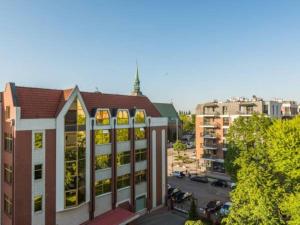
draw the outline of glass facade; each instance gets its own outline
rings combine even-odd
[[[142,123],[142,124],[145,123],[145,114],[143,110],[137,110],[135,116],[135,123],[139,124]]]
[[[34,149],[37,150],[42,149],[43,147],[43,133],[34,133]]]
[[[126,174],[122,176],[118,176],[117,179],[117,189],[126,188],[124,187],[129,187],[130,185],[130,174]]]
[[[105,130],[101,129],[102,130],[95,130],[95,144],[99,145],[104,144],[109,144],[110,142],[110,134],[109,130]]]
[[[125,128],[123,129],[116,129],[116,136],[117,142],[129,141],[129,129]]]
[[[137,140],[141,140],[146,138],[145,128],[136,128],[135,131],[135,139]]]
[[[86,158],[85,160],[86,152],[86,117],[82,107],[78,99],[75,99],[70,108],[65,116],[65,181],[65,208],[77,206],[85,201],[85,185]]]
[[[111,179],[103,179],[105,180],[100,180],[95,182],[95,190],[96,196],[97,196],[107,193],[111,192]]]
[[[127,110],[119,110],[117,114],[117,124],[120,125],[128,125],[129,123],[129,115]]]
[[[135,183],[138,184],[144,182],[146,182],[147,181],[146,176],[147,173],[146,170],[141,170],[143,171],[139,171],[135,172]]]
[[[135,153],[135,158],[136,162],[143,161],[147,159],[147,149],[138,149],[140,150],[136,150]]]
[[[112,161],[111,154],[106,154],[104,155],[97,155],[95,159],[95,166],[96,170],[104,169],[112,167],[111,166]]]
[[[98,111],[97,112],[95,117],[96,119],[96,125],[109,125],[110,123],[110,115],[108,110],[100,110]]]
[[[128,164],[130,163],[130,151],[127,151],[123,152],[117,153],[117,166]]]

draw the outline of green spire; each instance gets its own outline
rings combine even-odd
[[[140,88],[139,71],[138,66],[137,64],[136,74],[134,82],[134,85],[132,94],[135,95],[142,95],[142,91],[141,93]]]

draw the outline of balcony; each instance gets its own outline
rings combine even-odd
[[[212,117],[216,117],[220,116],[220,112],[212,111],[206,111],[202,113],[204,114],[202,115]]]
[[[205,144],[204,142],[203,148],[209,150],[214,150],[218,149],[218,145],[216,144]]]
[[[211,121],[205,121],[201,123],[200,124],[201,127],[216,128],[220,128],[221,127],[220,123],[215,122]]]
[[[206,138],[215,139],[220,137],[218,134],[214,133],[206,133],[202,134],[202,137]]]
[[[207,159],[217,159],[218,158],[217,155],[213,154],[204,153],[202,156],[202,158]]]

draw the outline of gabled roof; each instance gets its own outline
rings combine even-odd
[[[179,119],[178,113],[177,112],[173,104],[171,103],[153,103],[154,105],[160,113],[162,117],[168,117],[170,119],[177,119],[175,118]]]
[[[68,99],[73,92],[74,88],[63,90],[50,89],[36,88],[15,86],[15,94],[18,105],[21,109],[21,118],[31,119],[38,118],[55,118],[61,110]],[[161,116],[159,112],[148,98],[144,96],[131,96],[125,95],[105,94],[97,92],[80,92],[89,113],[92,114],[92,111],[96,108],[106,108],[113,109],[111,108],[133,109],[131,108],[145,109],[147,116],[157,117]]]

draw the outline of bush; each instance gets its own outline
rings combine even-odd
[[[189,220],[185,222],[185,225],[205,225],[202,221],[198,220],[197,221]]]

